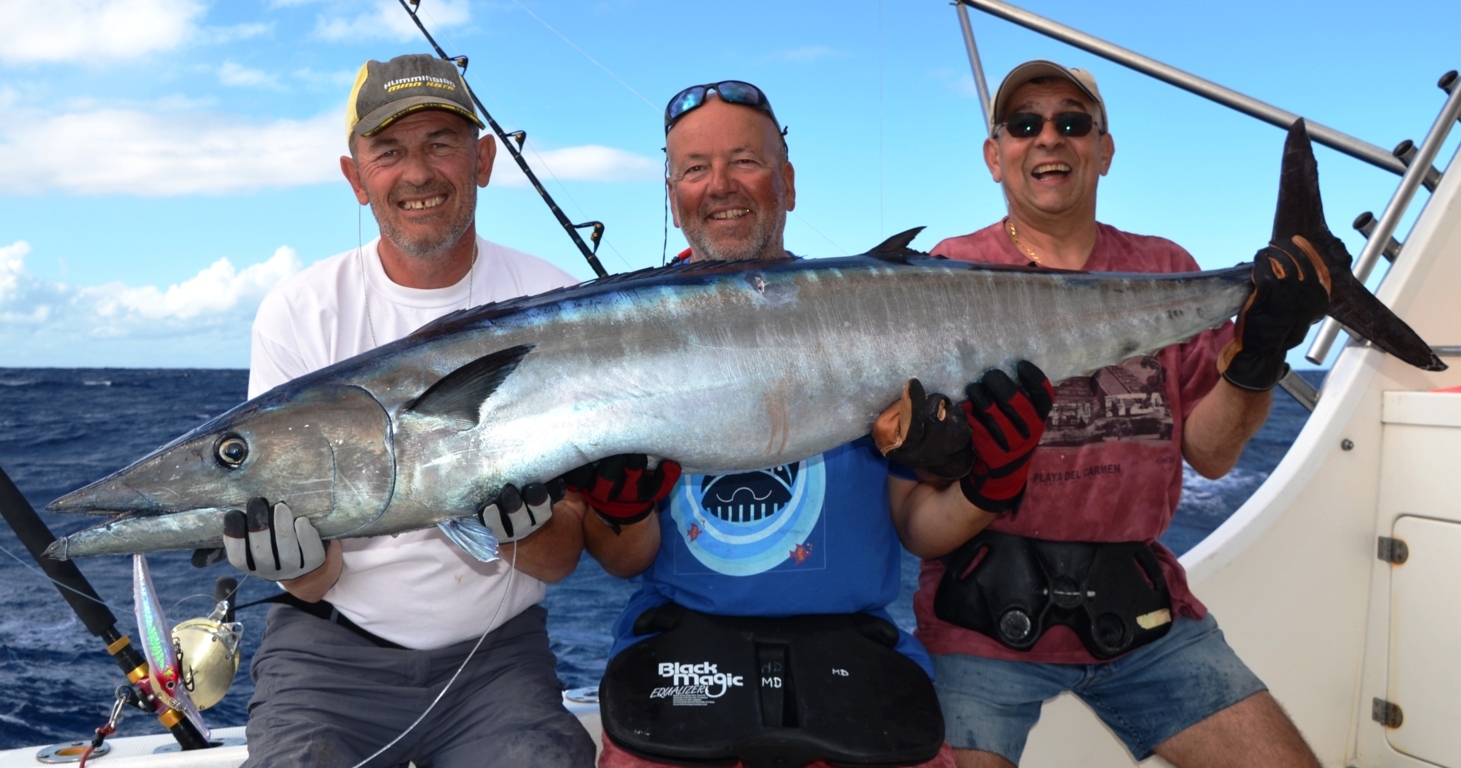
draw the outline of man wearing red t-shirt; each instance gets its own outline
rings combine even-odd
[[[1156,540],[1170,523],[1180,495],[1184,460],[1206,478],[1225,475],[1266,418],[1286,349],[1296,345],[1328,294],[1313,293],[1314,279],[1290,294],[1285,269],[1257,259],[1254,299],[1243,309],[1236,340],[1232,323],[1176,346],[1052,386],[1032,364],[1020,363],[1015,381],[997,371],[970,387],[964,407],[974,449],[973,470],[957,482],[918,482],[889,477],[895,520],[906,548],[926,559],[915,601],[919,637],[933,655],[948,744],[955,746],[959,766],[1003,766],[1017,763],[1043,702],[1069,689],[1095,710],[1138,760],[1157,754],[1178,765],[1319,765],[1302,738],[1263,685],[1228,647],[1216,623],[1189,589],[1178,557]],[[1096,221],[1096,190],[1115,153],[1104,106],[1091,74],[1042,60],[1016,66],[997,91],[992,135],[984,144],[985,163],[1007,197],[1008,217],[978,232],[941,241],[932,252],[952,259],[1088,271],[1185,272],[1199,269],[1186,250],[1162,238],[1129,234]],[[916,444],[888,456],[949,478],[965,471],[942,472]],[[1130,602],[1123,610],[1089,607],[1114,594]],[[1262,252],[1305,258],[1286,240]],[[948,399],[932,394],[927,400],[930,425]],[[920,412],[922,391],[912,385],[912,412]],[[1091,592],[1062,590],[1061,584],[1091,584]]]

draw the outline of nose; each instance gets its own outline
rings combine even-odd
[[[1060,145],[1066,141],[1066,137],[1059,132],[1055,119],[1047,119],[1042,127],[1040,132],[1036,139],[1037,146],[1048,147]]]
[[[707,189],[708,195],[717,196],[727,194],[735,190],[736,182],[732,173],[730,164],[722,162],[712,162],[709,183]]]
[[[434,178],[435,172],[424,152],[410,152],[400,165],[401,179],[418,186],[422,185]]]

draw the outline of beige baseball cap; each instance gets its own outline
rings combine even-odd
[[[1005,118],[1009,100],[1021,85],[1041,77],[1057,77],[1071,82],[1092,101],[1099,131],[1109,132],[1109,122],[1104,104],[1094,77],[1089,71],[1077,68],[1069,68],[1048,60],[1031,60],[1017,66],[1005,77],[996,94],[993,106],[993,125],[997,125]]]
[[[481,129],[486,127],[476,114],[473,103],[458,69],[452,62],[425,54],[413,54],[396,57],[386,62],[370,60],[360,69],[347,106],[347,141],[350,134],[368,137],[382,130],[403,116],[420,110],[439,109],[458,114]]]

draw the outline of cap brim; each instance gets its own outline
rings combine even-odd
[[[1019,86],[1041,77],[1056,77],[1071,83],[1090,100],[1094,109],[1099,111],[1104,127],[1104,103],[1100,96],[1095,93],[1068,68],[1049,60],[1032,60],[1017,66],[1004,78],[997,92],[992,108],[993,123],[998,124],[999,120],[1007,115],[1008,102]]]
[[[485,129],[486,125],[473,113],[452,102],[429,96],[420,96],[395,101],[364,116],[353,128],[353,133],[365,137],[369,137],[388,127],[394,122],[402,117],[415,112],[434,109],[448,111],[463,117],[480,129]]]

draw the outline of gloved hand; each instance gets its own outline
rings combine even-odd
[[[256,496],[248,501],[246,511],[230,510],[224,516],[224,547],[230,564],[247,574],[272,581],[291,580],[312,572],[325,563],[326,550],[318,532],[307,517],[295,517],[286,503],[280,502],[270,506],[266,499]]]
[[[1001,370],[993,369],[985,373],[980,382],[971,384],[965,389],[968,400],[962,405],[968,416],[976,458],[971,472],[960,481],[961,489],[968,500],[980,509],[997,514],[1012,512],[1017,509],[1023,497],[1033,452],[1042,436],[1053,405],[1054,389],[1045,374],[1032,363],[1021,359],[1016,366],[1018,386]]]
[[[920,381],[915,378],[906,382],[902,398],[887,409],[874,424],[873,435],[878,447],[888,459],[939,477],[957,479],[968,474],[975,460],[969,422],[944,394],[926,393]]]
[[[617,533],[623,526],[644,520],[661,500],[667,498],[681,474],[681,466],[674,461],[663,460],[652,470],[648,468],[648,457],[642,454],[628,454],[612,456],[583,466],[564,474],[568,488],[582,494],[591,508]]]
[[[1323,318],[1328,308],[1330,278],[1326,265],[1312,244],[1299,235],[1261,249],[1255,257],[1252,274],[1254,291],[1239,313],[1234,337],[1219,354],[1218,370],[1231,384],[1245,390],[1259,392],[1271,390],[1287,373],[1286,352],[1302,342],[1310,325]]]
[[[505,485],[495,500],[483,506],[478,515],[482,523],[493,532],[499,543],[519,541],[541,528],[552,516],[552,506],[564,498],[566,490],[562,478],[546,483],[536,482],[527,484],[520,490],[512,484]]]

